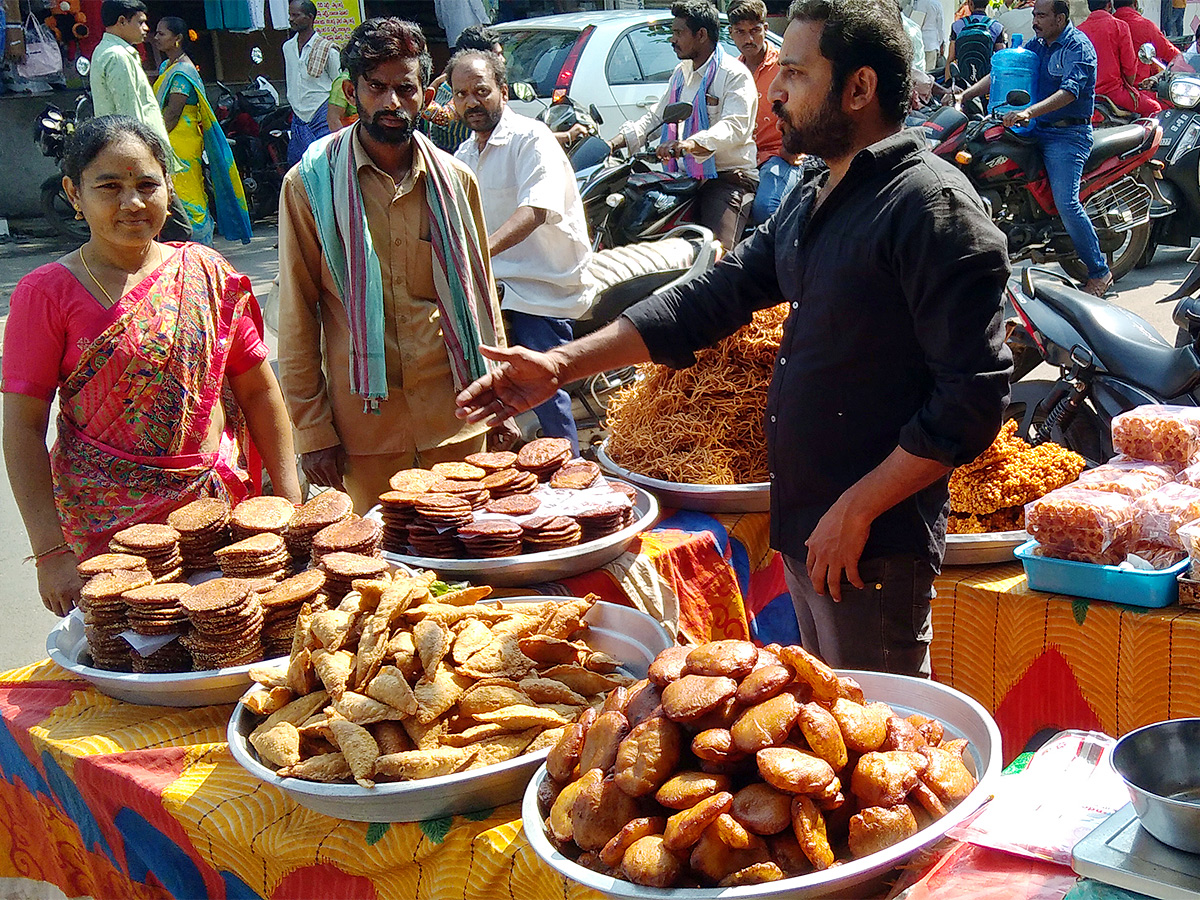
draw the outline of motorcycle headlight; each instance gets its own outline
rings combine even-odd
[[[1177,108],[1193,108],[1200,102],[1200,79],[1179,77],[1172,78],[1169,87],[1169,99]]]

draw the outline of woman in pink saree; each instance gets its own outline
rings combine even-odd
[[[266,469],[277,494],[300,501],[290,426],[279,387],[267,362],[260,314],[248,282],[216,252],[199,244],[163,244],[155,239],[167,216],[171,193],[166,152],[154,134],[130,118],[114,116],[89,121],[77,132],[64,164],[66,192],[91,228],[91,239],[80,249],[25,276],[12,295],[3,348],[4,454],[9,477],[38,565],[39,590],[46,607],[64,616],[79,599],[78,560],[105,551],[111,534],[136,522],[163,522],[172,510],[200,496],[220,496],[235,503],[257,489],[248,473]],[[57,441],[48,453],[46,443],[51,403],[58,392]]]

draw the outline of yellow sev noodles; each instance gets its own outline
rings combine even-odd
[[[688,484],[743,484],[767,481],[768,471],[763,420],[769,382],[788,309],[787,304],[756,312],[751,323],[713,347],[699,352],[695,366],[677,371],[653,363],[639,367],[640,380],[615,394],[608,405],[607,424],[612,434],[607,445],[610,457],[627,469],[654,478]]]

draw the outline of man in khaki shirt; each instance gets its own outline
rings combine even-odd
[[[361,191],[366,221],[382,276],[387,397],[378,402],[378,412],[369,411],[350,383],[351,326],[347,308],[335,287],[300,167],[293,168],[283,182],[280,210],[280,378],[306,476],[315,484],[344,487],[361,515],[388,486],[389,476],[401,468],[457,459],[485,448],[486,427],[463,423],[455,417],[455,385],[439,311],[426,191],[427,167],[412,138],[412,127],[420,108],[430,64],[423,37],[416,25],[386,19],[358,42],[347,43],[345,60],[350,73],[345,90],[360,115],[352,135],[353,168]],[[477,183],[469,168],[434,148],[462,185],[479,234],[487,235]],[[482,257],[497,328],[500,318],[485,242]]]

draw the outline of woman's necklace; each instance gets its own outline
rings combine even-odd
[[[84,268],[87,274],[100,290],[108,301],[109,307],[115,306],[115,301],[111,295],[90,269],[83,251],[82,246],[79,251],[79,255]],[[159,247],[159,263],[161,266],[162,260],[162,251]]]

